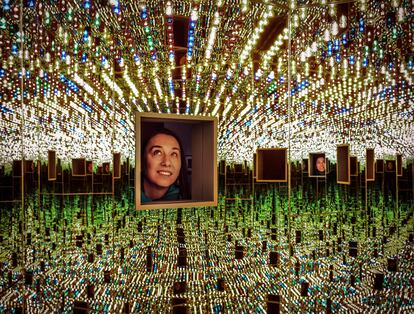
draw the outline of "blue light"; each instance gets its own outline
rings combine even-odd
[[[92,113],[92,111],[93,111],[91,107],[84,102],[82,102],[82,106],[87,112]]]
[[[359,21],[359,32],[362,32],[360,33],[364,32],[365,27],[364,26],[364,20],[361,18]]]
[[[84,64],[87,60],[87,57],[85,53],[82,54],[82,59],[81,59]]]
[[[334,49],[335,51],[339,51],[340,49],[340,40],[338,39],[336,39],[334,43]]]
[[[151,58],[154,62],[157,58],[157,56],[156,52],[152,52],[151,57]]]
[[[366,56],[363,60],[363,67],[367,67],[369,63],[369,61],[367,57]]]
[[[410,70],[412,70],[414,65],[413,63],[413,59],[409,59],[408,62],[408,64],[407,65]]]
[[[118,15],[120,14],[120,7],[119,3],[113,6],[113,12]]]
[[[349,63],[352,65],[356,64],[355,63],[355,58],[352,54],[349,58]]]
[[[9,11],[10,9],[10,0],[4,0],[3,3],[3,10],[5,11]]]
[[[4,113],[13,113],[15,112],[11,109],[10,109],[7,107],[0,104],[0,111],[2,111]]]
[[[35,6],[36,1],[34,0],[28,0],[27,3],[27,7],[32,8],[36,7]]]
[[[6,72],[4,69],[0,69],[0,76],[1,78],[5,76]]]
[[[83,41],[86,42],[88,41],[88,36],[89,38],[88,32],[85,28],[83,35]]]
[[[90,9],[91,5],[90,1],[89,0],[85,0],[84,3],[84,8],[86,9]]]
[[[336,62],[339,63],[341,61],[341,57],[340,53],[337,53],[336,56]]]
[[[332,43],[330,40],[328,43],[327,53],[328,51],[328,56],[332,56],[332,49],[333,51]]]
[[[15,55],[18,53],[18,48],[16,44],[14,42],[12,45],[12,54]]]
[[[347,44],[347,35],[345,32],[342,36],[342,44],[345,45]]]
[[[62,74],[60,76],[60,80],[61,82],[66,84],[67,86],[66,93],[67,93],[71,90],[76,93],[80,92],[79,91],[79,89],[77,85],[67,78]]]

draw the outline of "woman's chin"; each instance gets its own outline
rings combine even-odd
[[[165,180],[159,180],[161,181],[154,182],[154,185],[158,187],[160,189],[168,189],[174,182],[175,181]]]

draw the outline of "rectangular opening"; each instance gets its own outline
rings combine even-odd
[[[56,151],[53,150],[49,150],[47,153],[47,176],[49,181],[57,180],[56,179]]]
[[[86,159],[84,158],[74,158],[76,159],[72,159],[72,176],[86,176]]]
[[[209,206],[216,206],[218,189],[217,182],[217,119],[212,117],[179,115],[151,113],[136,113],[136,147],[135,196],[137,209],[181,208],[186,207]],[[154,150],[168,162],[168,167],[166,164],[155,166],[156,162],[162,162],[153,158]],[[151,188],[153,184],[163,187],[164,192],[158,197],[153,197],[155,194]],[[171,159],[179,151],[179,161]],[[166,175],[161,178],[161,174]]]
[[[316,152],[318,153],[310,153],[309,156],[308,163],[309,161],[308,169],[309,173],[309,177],[325,177],[326,175],[326,166],[327,166],[326,162],[325,153],[321,152]]]
[[[93,161],[91,160],[87,160],[86,163],[86,175],[93,175]]]
[[[366,176],[366,181],[375,181],[375,156],[374,149],[366,149],[366,168],[365,172]]]
[[[385,163],[385,172],[391,173],[396,172],[396,160],[386,160]]]
[[[401,176],[403,175],[402,164],[402,156],[401,154],[397,154],[397,161],[396,159],[397,167],[397,176]]]
[[[119,153],[113,153],[113,178],[116,179],[120,179],[121,177],[121,154]]]
[[[287,148],[263,148],[261,149],[257,149],[256,154],[256,166],[257,182],[287,182]]]
[[[308,173],[309,171],[309,163],[307,157],[306,159],[302,159],[302,173]]]
[[[384,171],[384,160],[382,159],[377,159],[376,162],[376,172],[379,173],[383,173]]]
[[[359,172],[359,170],[358,161],[356,156],[351,156],[350,159],[350,175],[353,176],[358,176]]]
[[[33,160],[26,160],[24,161],[25,169],[25,173],[34,173],[34,164]]]
[[[12,171],[12,176],[15,177],[22,177],[22,161],[20,160],[13,160]]]
[[[338,145],[337,148],[337,183],[340,184],[350,184],[350,153],[349,144],[345,144],[341,145]]]

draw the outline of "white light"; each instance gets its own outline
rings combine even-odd
[[[191,19],[192,21],[196,21],[198,18],[198,13],[196,9],[193,9],[191,13]]]
[[[167,16],[169,16],[173,15],[173,9],[172,5],[170,1],[168,1],[166,5],[166,10],[165,12]]]

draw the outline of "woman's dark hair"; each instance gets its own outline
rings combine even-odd
[[[176,182],[180,189],[180,193],[181,199],[191,199],[191,194],[189,184],[186,161],[185,159],[183,146],[180,138],[172,131],[166,128],[162,128],[154,131],[146,138],[142,145],[141,150],[141,172],[145,177],[146,173],[146,157],[145,150],[150,140],[155,136],[159,134],[163,134],[171,136],[175,138],[179,144],[180,152],[181,166],[179,175]]]

